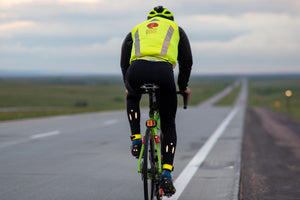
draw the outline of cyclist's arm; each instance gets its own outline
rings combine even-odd
[[[126,77],[125,77],[127,70],[129,67],[132,45],[132,40],[131,33],[129,33],[124,40],[122,45],[121,52],[120,66],[121,66],[123,78],[124,82],[125,82]]]
[[[182,91],[186,91],[187,89],[188,84],[192,67],[193,61],[191,49],[190,45],[189,40],[183,29],[179,27],[180,36],[180,40],[178,48],[178,61],[179,67],[178,82],[179,90]]]

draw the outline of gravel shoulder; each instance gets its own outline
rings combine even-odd
[[[285,200],[300,200],[300,121],[283,114],[278,113],[274,111],[259,107],[249,107],[246,113],[242,151],[241,178],[239,200],[256,200],[260,199]]]

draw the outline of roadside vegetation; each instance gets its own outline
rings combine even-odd
[[[125,109],[126,104],[125,97],[125,90],[121,77],[53,77],[47,78],[20,78],[0,79],[0,121],[6,120],[28,118],[46,116],[92,112],[111,110],[118,110]],[[219,92],[229,85],[233,83],[233,79],[223,78],[192,77],[190,83],[190,87],[192,90],[192,94],[189,105],[196,105],[213,95]],[[144,96],[141,103],[142,106],[148,106],[148,98]],[[179,106],[182,106],[182,98],[179,96]]]
[[[299,76],[291,76],[289,77],[271,77],[249,78],[248,81],[248,104],[251,106],[257,106],[264,107],[275,110],[279,112],[287,114],[299,119],[300,119],[300,81]],[[220,106],[232,106],[237,98],[241,88],[241,83],[239,86],[234,88],[231,93],[230,93],[217,102],[215,105]]]
[[[240,81],[238,84],[234,86],[231,92],[227,95],[214,104],[216,106],[229,106],[233,105],[238,97],[239,93],[240,93],[241,87],[242,85]]]
[[[300,81],[299,77],[289,77],[285,78],[268,78],[270,79],[262,78],[254,78],[250,79],[249,84],[249,95],[248,100],[250,106],[257,106],[266,107],[295,117],[300,119]]]
[[[0,121],[27,118],[47,116],[71,114],[125,109],[126,105],[125,94],[125,90],[121,77],[45,77],[41,78],[13,78],[0,79]],[[266,107],[284,113],[288,114],[300,119],[300,81],[299,77],[277,78],[276,77],[270,78],[263,77],[259,78],[248,78],[249,87],[248,104],[251,106],[257,106]],[[192,77],[189,86],[193,92],[188,106],[196,105],[217,93],[221,91],[228,86],[234,84],[235,77],[204,77]],[[241,83],[233,87],[232,92],[220,100],[214,105],[221,106],[232,106],[237,98],[241,88]],[[140,104],[145,108],[148,104],[148,97],[144,96]],[[178,96],[179,107],[182,107],[182,98]],[[289,90],[293,93],[288,97],[285,93]]]

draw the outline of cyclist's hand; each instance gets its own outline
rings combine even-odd
[[[191,92],[192,91],[188,88],[184,91],[187,95],[187,101],[188,103],[190,98]]]
[[[125,94],[126,92],[126,98],[128,94],[128,92],[127,88],[126,90]]]

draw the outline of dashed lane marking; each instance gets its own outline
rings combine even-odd
[[[58,130],[56,130],[54,131],[49,132],[33,135],[29,138],[33,139],[37,139],[47,137],[61,134],[62,133]]]

